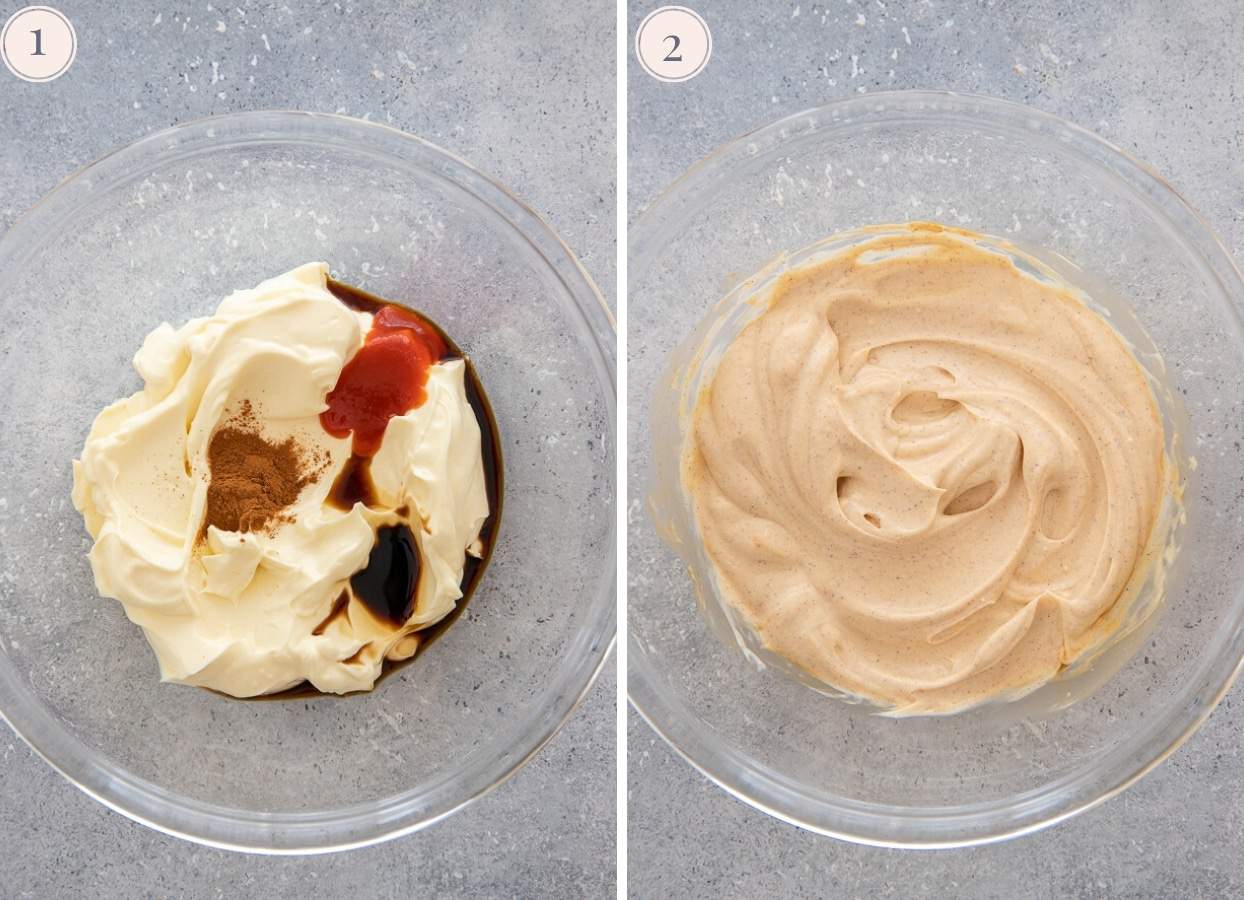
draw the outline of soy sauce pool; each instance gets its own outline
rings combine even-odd
[[[465,392],[481,431],[481,451],[489,513],[478,535],[483,550],[479,559],[467,553],[460,585],[462,594],[452,612],[438,622],[416,633],[419,638],[418,649],[410,659],[394,662],[386,659],[372,690],[390,675],[413,662],[462,615],[491,559],[501,519],[504,489],[502,451],[495,417],[475,368],[470,359],[440,326],[418,311],[330,278],[326,286],[334,296],[352,310],[374,314],[387,305],[415,313],[436,331],[447,349],[440,360],[461,359],[465,364]],[[329,502],[339,508],[350,509],[356,501],[374,506],[375,496],[370,474],[370,458],[353,455],[330,490]],[[305,699],[315,697],[349,696],[322,693],[307,681],[286,690],[247,699],[258,700]],[[370,601],[359,596],[374,611],[379,611],[378,603],[397,605],[389,598],[380,599],[390,579],[387,572],[374,572],[369,580],[380,586]],[[379,557],[400,562],[406,559],[404,554],[382,553]],[[393,579],[406,580],[406,572],[393,572]]]

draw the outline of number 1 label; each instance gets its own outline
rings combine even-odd
[[[57,10],[46,6],[29,6],[13,14],[0,32],[0,54],[6,67],[16,76],[26,81],[40,83],[54,80],[67,72],[75,59],[77,46],[76,33],[68,18]]]

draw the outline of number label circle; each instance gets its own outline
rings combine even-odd
[[[54,80],[67,71],[75,59],[77,46],[76,33],[68,18],[57,10],[44,6],[28,6],[13,14],[0,32],[0,55],[8,69],[19,78],[32,82],[45,82]]]
[[[667,6],[654,11],[644,18],[636,32],[635,45],[636,56],[644,70],[653,77],[665,82],[677,82],[689,80],[703,71],[711,54],[712,44],[710,31],[704,19],[694,11],[682,6]]]

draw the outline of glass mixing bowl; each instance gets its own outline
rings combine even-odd
[[[0,473],[0,712],[25,740],[77,786],[118,811],[168,833],[220,847],[287,853],[346,848],[390,838],[439,820],[504,780],[548,740],[584,695],[611,648],[615,627],[615,355],[612,319],[588,276],[548,226],[506,190],[449,153],[391,128],[337,116],[294,112],[262,112],[211,118],[154,134],[83,169],[46,197],[0,240],[0,381],[0,447],[7,461]],[[336,278],[425,311],[472,357],[494,408],[505,453],[505,510],[492,561],[464,615],[418,658],[365,695],[243,702],[191,687],[160,683],[154,655],[118,603],[98,597],[86,555],[91,541],[70,501],[71,467],[96,412],[141,384],[129,361],[152,327],[210,313],[225,294],[310,260],[328,260]]]
[[[690,170],[653,203],[632,229],[630,253],[630,444],[638,502],[646,504],[652,520],[635,515],[630,544],[629,683],[633,704],[681,754],[723,788],[770,814],[815,831],[863,843],[918,847],[960,846],[1026,833],[1069,816],[1117,793],[1167,756],[1196,728],[1226,691],[1244,655],[1244,556],[1238,552],[1244,508],[1241,416],[1244,399],[1244,279],[1206,224],[1156,175],[1102,139],[1047,114],[989,98],[926,92],[867,95],[789,117],[736,140]],[[714,354],[751,314],[745,300],[775,271],[821,249],[817,241],[863,226],[912,220],[937,220],[1011,240],[1092,297],[1131,342],[1154,379],[1171,455],[1183,475],[1183,510],[1174,510],[1162,604],[1105,652],[1024,698],[939,717],[893,718],[813,688],[744,639],[741,653],[677,478],[685,416]]]

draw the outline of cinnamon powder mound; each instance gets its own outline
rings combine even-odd
[[[205,517],[201,537],[205,536],[210,525],[229,532],[247,532],[270,531],[285,520],[284,510],[294,503],[303,489],[317,479],[327,466],[327,454],[318,460],[292,437],[278,443],[267,439],[259,432],[257,418],[250,403],[244,402],[239,413],[215,432],[207,449],[210,474]]]

